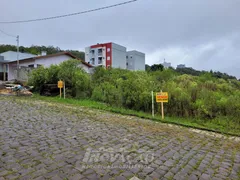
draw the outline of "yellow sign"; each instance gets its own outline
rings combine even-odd
[[[156,93],[156,102],[168,102],[168,92],[158,92],[160,93]]]
[[[61,81],[58,81],[58,88],[63,88],[63,81],[59,80]]]

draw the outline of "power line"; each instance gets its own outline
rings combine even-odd
[[[0,29],[0,33],[1,32],[6,35],[12,37],[16,37],[14,38],[18,37],[7,33]]]
[[[101,7],[100,8],[92,9],[84,11],[68,14],[56,16],[42,18],[34,19],[24,20],[14,21],[10,21],[0,22],[0,24],[5,24],[22,23],[27,23],[29,22],[40,21],[54,19],[66,17],[71,16],[77,15],[84,14],[96,11],[98,11],[106,9],[115,7],[131,3],[138,1],[136,0],[131,0],[129,1],[128,1],[112,5]]]

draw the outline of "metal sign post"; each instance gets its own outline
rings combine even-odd
[[[153,91],[151,92],[152,94],[152,117],[154,117],[154,98]]]
[[[65,86],[65,82],[63,82],[64,84],[64,98],[65,100],[66,92],[65,90],[66,90]]]

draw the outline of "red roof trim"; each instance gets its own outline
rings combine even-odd
[[[104,47],[110,44],[113,44],[111,42],[109,43],[98,44],[90,46],[90,48],[95,48]]]

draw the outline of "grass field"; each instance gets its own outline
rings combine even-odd
[[[216,119],[211,119],[207,120],[190,118],[168,117],[167,115],[163,121],[160,114],[156,114],[153,118],[151,114],[139,111],[136,111],[122,108],[110,106],[104,103],[98,102],[88,99],[83,99],[79,100],[75,99],[68,99],[70,98],[65,99],[61,99],[58,97],[47,97],[41,96],[34,94],[33,99],[38,100],[48,101],[58,103],[70,104],[76,106],[82,106],[97,109],[108,111],[115,113],[118,113],[124,115],[129,115],[161,122],[164,123],[169,123],[183,126],[188,127],[196,128],[198,129],[216,132],[228,135],[239,136],[240,136],[240,125],[235,123],[232,122],[234,121],[229,121],[228,117],[224,117]]]

